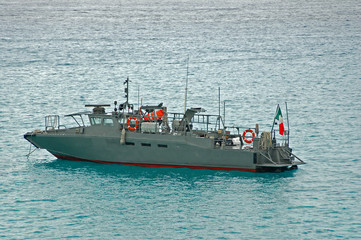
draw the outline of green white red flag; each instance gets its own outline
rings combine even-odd
[[[279,130],[279,134],[282,135],[284,134],[284,126],[282,113],[280,108],[278,104],[277,112],[276,113],[275,120],[278,120]]]

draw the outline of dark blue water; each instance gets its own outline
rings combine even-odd
[[[340,1],[246,0],[216,1],[118,1],[112,0],[58,1],[10,1],[0,0],[0,197],[0,237],[6,239],[51,239],[70,238],[93,239],[358,239],[361,235],[361,46],[361,2],[356,0]],[[137,102],[138,88],[144,104],[164,103],[170,111],[182,111],[184,106],[184,91],[189,56],[189,83],[188,106],[206,108],[208,113],[218,113],[218,87],[221,87],[222,100],[231,100],[226,103],[226,120],[229,125],[253,126],[258,122],[262,130],[270,130],[277,104],[288,102],[291,130],[291,143],[295,154],[308,163],[296,171],[277,174],[262,174],[201,170],[118,166],[58,160],[44,151],[35,151],[28,160],[29,144],[21,137],[27,131],[43,128],[45,115],[52,114],[62,115],[85,110],[84,104],[111,103],[115,100],[123,101],[123,82],[128,75],[132,81],[130,91],[132,101]]]

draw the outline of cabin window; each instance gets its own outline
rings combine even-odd
[[[125,142],[126,145],[133,145],[134,147],[135,143],[133,142]]]
[[[167,145],[165,144],[158,144],[158,147],[165,148],[167,148]]]
[[[99,117],[91,117],[90,119],[91,125],[100,125],[101,123],[101,118]]]
[[[114,126],[113,119],[111,118],[104,118],[103,123],[105,126]]]
[[[141,143],[141,146],[144,146],[151,147],[151,144],[149,143]]]

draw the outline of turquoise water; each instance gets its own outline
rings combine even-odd
[[[361,233],[361,63],[361,3],[355,0],[343,1],[280,1],[274,0],[242,1],[117,1],[113,0],[93,1],[8,1],[0,0],[0,81],[1,85],[0,112],[0,237],[4,239],[58,239],[65,238],[100,239],[360,239]],[[36,151],[27,159],[29,144],[22,138],[25,132],[44,127],[44,116],[50,114],[62,115],[85,110],[84,104],[122,102],[123,98],[123,82],[128,76],[132,81],[130,89],[132,102],[137,102],[137,87],[144,104],[164,103],[170,111],[183,111],[184,91],[189,56],[189,91],[188,106],[206,108],[208,113],[218,113],[218,87],[221,87],[222,100],[232,100],[226,103],[226,122],[231,125],[252,126],[259,122],[261,130],[270,130],[277,104],[288,102],[291,130],[291,143],[295,154],[308,163],[295,171],[278,174],[261,174],[221,171],[117,166],[59,160],[44,151]]]

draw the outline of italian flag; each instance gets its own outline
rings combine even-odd
[[[282,113],[280,108],[278,104],[277,112],[275,118],[277,121],[278,119],[279,129],[279,134],[282,135],[284,134],[284,127]]]

